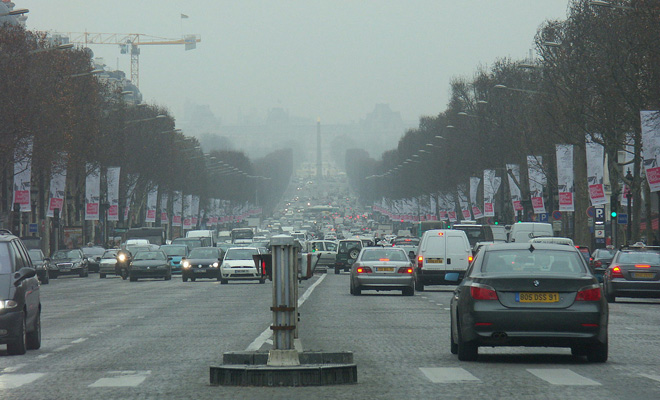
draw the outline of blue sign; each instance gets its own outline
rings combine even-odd
[[[553,211],[552,215],[554,220],[561,220],[562,216],[562,213],[559,211]]]
[[[628,214],[618,214],[618,224],[625,225],[629,224],[628,223]]]
[[[547,213],[539,213],[538,216],[539,222],[548,222],[549,218],[549,214]]]
[[[37,233],[38,231],[38,227],[37,223],[30,223],[29,226],[29,233]]]

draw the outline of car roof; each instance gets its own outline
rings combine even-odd
[[[532,247],[536,250],[549,250],[566,251],[577,252],[577,249],[573,246],[568,246],[564,244],[538,243],[497,243],[487,246],[483,246],[484,251],[512,250],[526,250]]]

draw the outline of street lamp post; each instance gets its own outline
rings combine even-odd
[[[626,188],[625,194],[627,201],[627,215],[628,213],[627,233],[626,238],[628,243],[630,243],[632,236],[632,193],[631,186],[629,183]],[[633,177],[631,173],[630,169],[627,170],[626,178],[629,182],[633,182]]]

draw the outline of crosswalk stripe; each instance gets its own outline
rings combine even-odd
[[[445,383],[469,381],[479,381],[479,379],[463,368],[441,367],[435,368],[419,368],[424,375],[433,383]]]
[[[549,383],[555,385],[578,386],[594,386],[601,385],[600,383],[580,375],[569,369],[527,369],[528,372]]]
[[[17,388],[30,383],[40,378],[46,374],[43,373],[28,373],[24,374],[0,374],[0,390],[5,389],[10,389]]]
[[[87,387],[134,387],[140,385],[151,373],[151,371],[114,371],[108,372],[116,376],[102,378],[91,384]]]

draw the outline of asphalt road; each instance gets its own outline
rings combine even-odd
[[[660,399],[660,300],[634,300],[618,302],[610,306],[610,360],[604,364],[588,364],[585,359],[572,358],[568,349],[480,348],[480,361],[472,363],[459,362],[449,351],[449,318],[447,310],[452,287],[433,287],[412,297],[404,297],[399,293],[367,292],[359,297],[349,295],[347,274],[318,276],[301,284],[300,295],[320,280],[301,307],[300,337],[305,350],[353,351],[358,368],[358,385],[297,388],[249,388],[209,386],[209,366],[221,364],[222,353],[260,347],[263,352],[270,347],[265,331],[270,323],[271,283],[261,284],[251,282],[223,285],[211,280],[184,283],[176,276],[170,282],[145,280],[133,283],[115,278],[101,280],[96,273],[87,278],[63,277],[42,286],[43,334],[42,348],[22,356],[8,356],[0,345],[0,399],[234,399],[285,398],[347,399],[372,398],[392,399],[485,398],[527,399]]]

